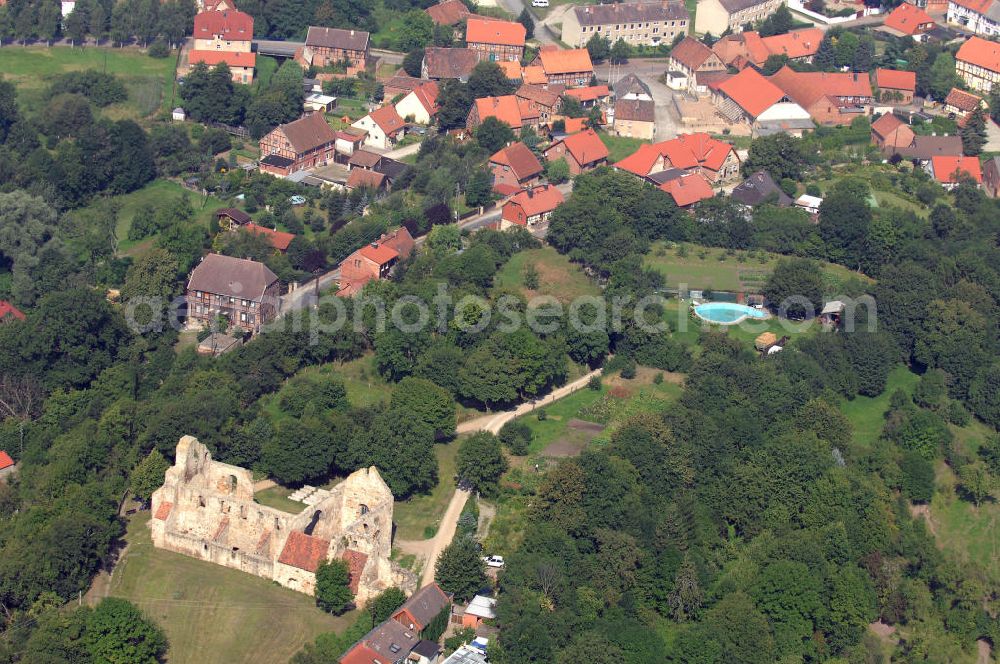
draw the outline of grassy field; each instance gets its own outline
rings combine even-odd
[[[601,291],[594,282],[584,274],[579,265],[573,263],[550,247],[518,252],[502,267],[495,280],[496,286],[519,291],[527,298],[542,295],[552,295],[565,304],[580,296],[599,295]],[[534,290],[524,287],[524,272],[528,264],[534,265],[539,277],[539,287]]]
[[[954,474],[942,463],[938,473],[939,490],[932,500],[930,509],[939,545],[957,561],[981,569],[995,588],[1000,582],[1000,502],[984,502],[979,508],[970,502],[958,499],[951,491],[955,481]]]
[[[289,495],[295,491],[293,489],[278,485],[270,488],[255,492],[254,497],[255,501],[260,504],[293,514],[297,514],[304,510],[306,506],[305,503],[294,501],[289,498]]]
[[[642,139],[627,137],[614,136],[603,132],[599,132],[599,136],[609,151],[608,162],[612,164],[623,159],[636,151],[641,144],[650,142]]]
[[[394,508],[394,520],[396,524],[396,537],[406,540],[422,540],[434,535],[429,529],[435,532],[455,489],[456,459],[460,439],[456,439],[445,445],[437,444],[434,451],[438,461],[439,482],[428,495],[416,496],[404,501],[396,501]]]
[[[122,80],[128,90],[129,98],[126,102],[110,106],[103,110],[104,115],[113,119],[129,118],[139,120],[160,110],[169,111],[174,105],[174,87],[175,57],[156,59],[134,50],[97,47],[75,48],[60,46],[49,48],[38,46],[26,47],[6,47],[0,50],[0,70],[4,78],[17,85],[19,106],[26,115],[35,116],[44,111],[46,93],[51,83],[58,75],[66,72],[92,69],[115,74]]]
[[[148,529],[149,512],[143,512],[129,523],[127,538],[130,547],[116,569],[109,594],[130,600],[147,612],[165,631],[170,645],[169,664],[199,664],[206,662],[285,664],[294,653],[321,633],[344,630],[358,618],[355,611],[336,618],[317,609],[311,597],[279,586],[271,581],[152,547]]]
[[[253,85],[256,90],[267,88],[271,78],[278,68],[278,63],[277,59],[269,56],[258,56],[256,60],[255,75]]]
[[[852,400],[845,400],[841,406],[841,410],[850,421],[853,428],[853,440],[856,446],[865,449],[871,448],[878,440],[884,424],[884,413],[888,410],[891,394],[899,388],[910,394],[920,378],[906,367],[901,365],[893,370],[889,376],[886,388],[880,396],[874,398],[859,396]]]
[[[781,256],[759,251],[753,256],[745,251],[728,255],[725,249],[703,247],[699,245],[685,244],[686,256],[678,255],[679,247],[672,247],[656,242],[644,259],[644,264],[664,274],[669,288],[676,288],[685,283],[690,288],[701,290],[719,290],[723,291],[758,290],[763,285]],[[823,263],[821,268],[833,292],[837,291],[837,285],[853,277],[866,280],[867,278],[839,265]]]
[[[325,366],[324,370],[331,370],[343,379],[350,403],[354,406],[365,406],[377,403],[387,403],[391,395],[392,389],[391,385],[383,379],[376,369],[374,361],[374,354],[366,354],[360,358],[344,363],[337,363]]]
[[[122,205],[116,230],[119,241],[119,254],[139,254],[144,248],[150,246],[154,238],[146,238],[138,242],[127,240],[128,232],[136,215],[164,205],[169,200],[178,198],[186,193],[195,211],[195,219],[207,226],[217,209],[226,205],[223,201],[213,196],[205,197],[186,189],[176,182],[158,178],[140,190],[117,197]]]

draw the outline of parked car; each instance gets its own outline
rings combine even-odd
[[[532,7],[538,7],[545,8],[549,7],[549,0],[532,0]]]
[[[487,556],[482,558],[488,567],[499,568],[504,568],[504,560],[502,556],[493,555],[491,556]]]
[[[300,195],[294,195],[289,198],[289,202],[294,206],[299,206],[303,205],[307,202],[306,198]]]

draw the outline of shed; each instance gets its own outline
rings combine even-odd
[[[757,350],[763,352],[767,350],[777,342],[777,336],[771,332],[764,332],[755,339],[754,345]]]
[[[172,120],[182,122],[186,120],[186,113],[184,109],[179,107],[173,109],[172,114]]]
[[[469,627],[474,629],[480,626],[484,620],[496,619],[496,613],[495,609],[497,600],[493,598],[479,595],[476,595],[469,603],[462,616],[462,627]]]
[[[316,93],[308,95],[304,101],[303,106],[306,111],[318,111],[326,113],[332,110],[335,106],[337,101],[337,97]]]

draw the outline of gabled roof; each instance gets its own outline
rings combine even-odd
[[[19,320],[24,320],[26,315],[8,301],[0,300],[0,321],[2,321],[8,317],[12,317]]]
[[[765,4],[768,0],[720,0],[720,3],[727,12],[731,14],[759,5]]]
[[[697,133],[693,134],[682,134],[675,138],[659,144],[661,151],[670,161],[673,166],[686,169],[701,166],[716,171],[720,170],[725,161],[734,150],[731,144],[714,139],[708,133]]]
[[[840,97],[870,97],[872,93],[870,80],[867,74],[832,72],[797,72],[786,66],[770,77],[771,82],[778,86],[791,99],[807,110],[816,102],[825,97],[836,99]]]
[[[629,99],[618,100],[615,104],[615,120],[650,122],[655,122],[655,103],[651,100]]]
[[[192,271],[188,284],[187,289],[252,300],[259,300],[270,285],[278,281],[278,277],[265,265],[259,262],[212,253],[207,255]]]
[[[953,87],[945,99],[945,104],[956,108],[965,112],[971,112],[980,106],[983,100],[977,95]]]
[[[437,83],[433,81],[429,81],[415,89],[410,94],[415,96],[418,101],[428,114],[432,116],[438,112],[439,108],[437,101],[439,90]]]
[[[376,189],[381,188],[385,182],[385,175],[376,171],[361,168],[351,169],[345,185],[349,189],[354,189],[362,187],[368,187]]]
[[[526,99],[546,107],[553,108],[558,107],[560,100],[560,95],[556,92],[545,88],[539,85],[533,85],[525,83],[515,92],[515,96]]]
[[[885,20],[884,25],[905,35],[910,36],[925,31],[934,25],[934,20],[924,11],[914,5],[904,2],[895,8]]]
[[[935,156],[960,156],[962,152],[962,142],[960,136],[955,135],[949,136],[929,136],[919,135],[914,137],[912,144],[906,147],[892,149],[891,151],[905,158],[923,161],[928,161]]]
[[[490,162],[509,166],[518,180],[524,180],[539,174],[543,171],[543,167],[537,158],[523,142],[517,142],[500,150],[491,156]]]
[[[731,192],[730,197],[744,205],[755,206],[774,196],[777,205],[783,207],[791,205],[793,201],[791,197],[784,193],[778,186],[767,171],[758,171],[749,176]]]
[[[539,53],[538,57],[544,70],[547,75],[563,74],[583,72],[592,72],[594,68],[587,48],[569,49],[565,50],[556,48],[543,48]]]
[[[679,207],[685,207],[713,197],[714,193],[708,181],[701,175],[697,173],[687,173],[682,176],[661,184],[660,189],[670,194]]]
[[[393,615],[394,617],[406,610],[417,622],[417,629],[421,630],[425,627],[443,610],[451,604],[451,599],[436,583],[432,582],[416,591]]]
[[[909,146],[913,142],[915,135],[908,125],[891,113],[887,113],[872,123],[871,128],[874,133],[881,139],[883,145],[896,148]]]
[[[264,236],[274,249],[283,252],[287,250],[292,240],[296,237],[294,234],[270,229],[251,223],[243,227],[249,232]]]
[[[189,52],[188,59],[190,64],[205,63],[208,67],[213,67],[221,63],[225,63],[230,67],[247,67],[251,68],[255,67],[256,59],[256,53],[250,52],[239,52],[225,51],[203,50],[194,49]]]
[[[521,78],[525,84],[544,85],[548,83],[548,79],[542,66],[538,65],[530,65],[523,68]]]
[[[247,41],[253,38],[253,18],[248,14],[234,10],[224,11],[206,11],[196,14],[194,18],[194,27],[193,34],[196,39],[211,39],[216,35],[221,35],[224,39],[232,41]]]
[[[979,14],[995,19],[998,9],[995,0],[953,0],[956,4]]]
[[[522,80],[523,76],[522,65],[517,61],[504,61],[495,62],[500,68],[508,79],[514,81]]]
[[[438,4],[429,7],[425,10],[435,24],[440,25],[454,25],[472,14],[461,0],[444,0]]]
[[[426,68],[428,78],[441,79],[446,79],[450,78],[457,79],[467,78],[474,68],[478,61],[478,55],[472,49],[464,48],[453,48],[425,47],[423,66]]]
[[[628,2],[574,6],[572,10],[581,26],[607,25],[615,23],[650,22],[670,20],[689,20],[690,16],[683,2],[669,1],[663,2]]]
[[[550,212],[563,203],[565,199],[562,193],[554,185],[546,184],[519,191],[508,201],[521,207],[527,217],[543,214]]]
[[[629,73],[614,84],[613,88],[616,98],[621,99],[630,94],[638,96],[645,95],[651,97],[650,87],[633,73]]]
[[[350,157],[348,161],[349,166],[356,167],[374,169],[378,164],[382,158],[380,154],[366,150],[361,149],[355,151]]]
[[[652,144],[644,143],[639,146],[638,150],[619,161],[614,164],[615,168],[627,171],[641,177],[645,177],[651,172],[653,167],[662,155],[658,146]]]
[[[585,87],[568,89],[563,94],[577,99],[582,102],[594,101],[609,96],[610,92],[607,85],[597,85]]]
[[[500,45],[519,46],[523,47],[525,43],[526,29],[521,23],[497,20],[489,20],[470,16],[467,21],[466,28],[466,43],[483,43]]]
[[[792,31],[784,34],[759,39],[769,55],[785,55],[790,59],[805,58],[816,54],[823,38],[823,31],[818,28],[806,28]]]
[[[296,153],[304,153],[336,140],[336,135],[334,131],[326,121],[322,113],[312,113],[290,123],[284,124],[278,127],[285,135]]]
[[[14,461],[5,450],[0,450],[0,470],[8,468],[14,465]]]
[[[567,136],[560,141],[564,144],[567,150],[579,164],[584,165],[596,162],[607,158],[609,153],[607,148],[592,128],[581,132]]]
[[[512,94],[499,97],[484,97],[475,100],[475,105],[480,121],[484,120],[488,117],[494,117],[515,129],[519,129],[522,125],[521,109],[518,103],[518,99]]]
[[[420,640],[419,635],[393,620],[387,620],[374,628],[360,640],[339,660],[340,664],[394,664],[405,660],[413,648]]]
[[[380,266],[385,265],[399,258],[399,253],[394,249],[386,244],[376,242],[366,245],[357,251],[359,254]]]
[[[368,48],[370,36],[368,32],[359,30],[309,26],[305,42],[306,46],[326,48],[338,48],[348,50],[364,51]]]
[[[403,73],[398,73],[384,83],[384,87],[388,90],[402,90],[408,93],[426,82],[424,79],[412,77]]]
[[[714,55],[713,51],[707,45],[687,35],[671,50],[670,55],[671,59],[683,65],[693,72],[705,63],[705,61]]]
[[[718,88],[744,110],[748,115],[755,118],[786,96],[785,92],[780,88],[751,67],[747,67],[737,74],[719,84]]]
[[[931,160],[931,168],[935,179],[942,183],[956,183],[965,175],[971,176],[976,183],[982,183],[982,174],[979,159],[975,157],[957,156],[933,156]]]
[[[311,572],[315,572],[321,562],[325,560],[330,546],[329,541],[298,531],[292,531],[289,535],[277,562]]]
[[[875,75],[876,86],[881,89],[903,90],[915,92],[916,84],[916,72],[877,68]]]
[[[405,128],[405,123],[392,104],[387,104],[369,113],[369,115],[374,123],[377,124],[386,136],[390,136]]]
[[[956,60],[979,66],[994,72],[1000,72],[1000,43],[986,40],[976,36],[972,36],[959,48],[956,54]],[[961,2],[957,4],[965,4]]]

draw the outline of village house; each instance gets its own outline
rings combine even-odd
[[[774,181],[770,174],[766,171],[757,171],[749,176],[730,193],[730,198],[748,207],[755,207],[765,203],[769,203],[781,207],[787,207],[792,205],[793,199],[784,192]]]
[[[948,0],[946,21],[962,28],[977,35],[982,35],[989,38],[1000,35],[1000,2],[996,0]]]
[[[404,226],[393,233],[383,235],[377,240],[356,251],[340,263],[341,278],[337,295],[343,297],[349,297],[358,293],[368,281],[385,279],[399,261],[406,258],[412,253],[415,243],[408,230]]]
[[[759,23],[776,11],[778,7],[782,4],[781,0],[701,0],[698,4],[695,20],[695,32],[700,34],[709,33],[716,35],[720,35],[727,31],[740,32],[746,25]]]
[[[375,627],[357,642],[338,660],[339,664],[368,664],[379,663],[392,664],[408,662],[410,654],[421,640],[414,630],[410,630],[394,620],[388,620]]]
[[[714,104],[730,122],[741,122],[752,126],[760,116],[777,104],[785,99],[785,93],[751,66],[712,87],[712,99]]]
[[[6,451],[0,449],[0,481],[12,475],[16,469],[16,465],[14,461]]]
[[[630,99],[622,99],[615,102],[614,111],[613,130],[615,134],[619,136],[651,140],[655,133],[655,104],[652,100]]]
[[[205,0],[199,4],[198,8],[199,12],[210,11],[227,11],[237,9],[231,0]]]
[[[731,144],[714,139],[706,133],[682,134],[673,139],[654,144],[644,144],[633,154],[614,164],[615,169],[627,171],[645,179],[653,174],[671,169],[701,174],[709,183],[720,184],[734,179],[738,176],[741,163],[740,158]]]
[[[936,156],[931,158],[926,167],[928,173],[947,190],[951,190],[955,188],[964,180],[970,179],[978,185],[982,184],[982,173],[979,159],[975,157],[960,156],[956,157],[946,156]]]
[[[709,182],[700,173],[688,172],[676,169],[672,169],[670,178],[659,186],[660,189],[671,195],[676,205],[681,208],[688,208],[697,203],[711,198],[715,195]]]
[[[893,150],[910,146],[916,135],[908,125],[891,113],[886,113],[871,123],[872,142],[881,149]]]
[[[492,620],[496,618],[496,608],[497,600],[494,598],[480,595],[476,595],[461,612],[461,626],[464,628],[477,629],[487,620]]]
[[[0,300],[0,324],[6,323],[16,320],[24,320],[26,315],[19,310],[19,309],[9,302],[4,300]]]
[[[396,113],[406,121],[422,125],[429,125],[439,110],[437,99],[439,91],[437,83],[433,81],[429,81],[414,89],[395,104]]]
[[[434,582],[418,590],[385,621],[374,628],[357,642],[338,660],[339,664],[393,664],[405,662],[409,664],[436,664],[441,650],[437,643],[421,639],[421,635],[428,626],[437,619],[447,624],[451,613],[451,598]]]
[[[466,43],[467,47],[478,53],[481,60],[496,61],[519,61],[523,57],[525,44],[526,30],[522,23],[473,17],[469,17],[466,23]]]
[[[805,28],[791,31],[786,34],[762,37],[756,31],[749,31],[728,35],[719,40],[712,46],[712,50],[726,65],[741,69],[750,64],[758,68],[763,67],[769,57],[776,55],[786,56],[790,61],[809,63],[818,51],[824,33],[818,28]]]
[[[687,91],[692,94],[698,93],[695,73],[703,71],[726,71],[726,66],[710,48],[703,43],[690,37],[686,37],[671,50],[667,68],[668,72],[672,77],[674,72],[679,72],[685,80]]]
[[[978,108],[986,108],[987,104],[983,98],[977,95],[956,88],[952,88],[944,101],[944,110],[949,113],[959,118],[963,118],[974,111]]]
[[[188,68],[202,62],[210,67],[223,63],[229,67],[234,83],[250,84],[253,80],[256,56],[252,51],[253,29],[253,18],[248,14],[233,10],[224,11],[205,11],[197,14],[194,18],[194,46],[188,53]]]
[[[494,117],[498,120],[507,124],[514,130],[515,135],[520,135],[522,127],[537,127],[540,123],[540,112],[527,100],[511,94],[499,97],[487,97],[476,99],[470,110],[467,120],[467,128],[472,131],[481,124],[487,117]]]
[[[451,611],[451,596],[444,592],[437,584],[432,582],[418,590],[410,597],[389,618],[420,635],[437,619],[443,619],[446,625]]]
[[[368,32],[359,30],[309,26],[302,56],[308,66],[320,68],[339,63],[346,63],[350,73],[365,69],[368,61],[370,36]]]
[[[877,68],[874,75],[875,93],[876,101],[894,105],[907,105],[912,103],[916,88],[916,72]]]
[[[442,25],[455,26],[472,15],[465,3],[460,0],[445,0],[424,10],[431,18],[435,25]]]
[[[592,128],[587,130],[567,136],[557,141],[547,148],[543,153],[546,160],[550,162],[562,158],[566,159],[571,175],[577,175],[606,164],[609,153],[607,148]]]
[[[564,90],[563,86],[559,85],[545,87],[538,85],[522,84],[515,93],[521,106],[527,105],[531,109],[537,112],[540,124],[549,124],[551,118],[558,112],[561,102],[561,95]]]
[[[926,168],[933,157],[960,157],[963,153],[963,148],[960,136],[956,135],[933,136],[921,135],[915,135],[910,145],[903,147],[893,147],[886,145],[882,151],[887,156],[897,155],[918,165]]]
[[[350,126],[366,131],[365,145],[383,149],[390,149],[395,147],[396,143],[405,136],[406,124],[392,104],[386,104],[354,122]]]
[[[867,74],[832,72],[797,72],[786,66],[770,77],[771,82],[784,91],[785,95],[808,112],[810,116],[818,125],[848,125],[855,117],[866,115],[874,101],[870,79]]]
[[[335,131],[335,161],[344,162],[362,146],[367,135],[365,131],[357,128],[350,127]]]
[[[422,78],[433,80],[456,79],[462,82],[467,82],[469,76],[479,60],[479,55],[470,48],[454,48],[426,47],[424,53],[421,74]]]
[[[345,186],[348,190],[352,190],[360,188],[367,188],[376,191],[384,189],[387,183],[386,178],[383,174],[373,170],[359,169],[352,169],[349,174]]]
[[[400,71],[389,79],[383,84],[384,98],[391,100],[401,95],[405,95],[422,85],[427,81],[423,79],[412,77]]]
[[[516,142],[500,150],[491,156],[489,162],[489,167],[493,175],[493,189],[502,195],[508,195],[535,184],[544,170],[542,165],[531,150],[521,142]]]
[[[295,239],[295,235],[291,233],[279,231],[261,226],[254,223],[249,223],[243,227],[246,231],[263,237],[277,253],[283,254],[287,252],[291,242]]]
[[[583,48],[564,50],[554,46],[544,46],[532,64],[540,64],[545,75],[548,84],[561,84],[567,87],[582,87],[589,86],[594,74],[594,70],[588,50]]]
[[[337,135],[326,121],[321,113],[313,113],[287,124],[280,125],[263,137],[259,143],[260,154],[259,169],[264,172],[280,176],[286,176],[298,171],[324,165],[334,161]]]
[[[644,100],[653,100],[649,86],[633,73],[630,73],[617,81],[613,86],[614,95],[616,100],[629,100],[633,99]]]
[[[917,41],[925,41],[927,34],[936,26],[933,18],[923,10],[914,5],[904,2],[899,5],[886,17],[882,31],[897,37],[909,37]]]
[[[689,30],[690,16],[683,2],[668,0],[657,2],[629,2],[598,4],[575,5],[563,15],[561,41],[572,48],[583,48],[595,34],[607,39],[611,45],[620,39],[631,45],[648,45],[671,44],[677,35],[686,35]]]
[[[218,221],[220,228],[224,230],[235,230],[240,227],[252,223],[252,219],[249,214],[236,208],[222,208],[215,211],[215,215]]]
[[[989,158],[982,167],[983,179],[983,189],[991,198],[996,198],[1000,192],[1000,157],[995,156]]]
[[[280,286],[277,276],[265,265],[259,262],[212,253],[204,257],[191,273],[186,289],[187,313],[189,325],[205,326],[211,324],[220,316],[225,318],[233,325],[256,334],[264,324],[272,320],[276,314]]]
[[[583,107],[590,108],[607,100],[610,96],[610,91],[607,85],[596,85],[579,88],[571,88],[566,90],[563,94],[564,96],[571,97],[580,102]]]
[[[956,67],[956,72],[968,86],[974,90],[985,93],[989,92],[993,84],[1000,79],[1000,43],[973,36],[963,43],[955,55]]]
[[[514,226],[532,228],[538,224],[547,222],[552,212],[565,201],[564,196],[553,184],[543,184],[527,188],[515,194],[502,207],[500,230],[505,230]]]

